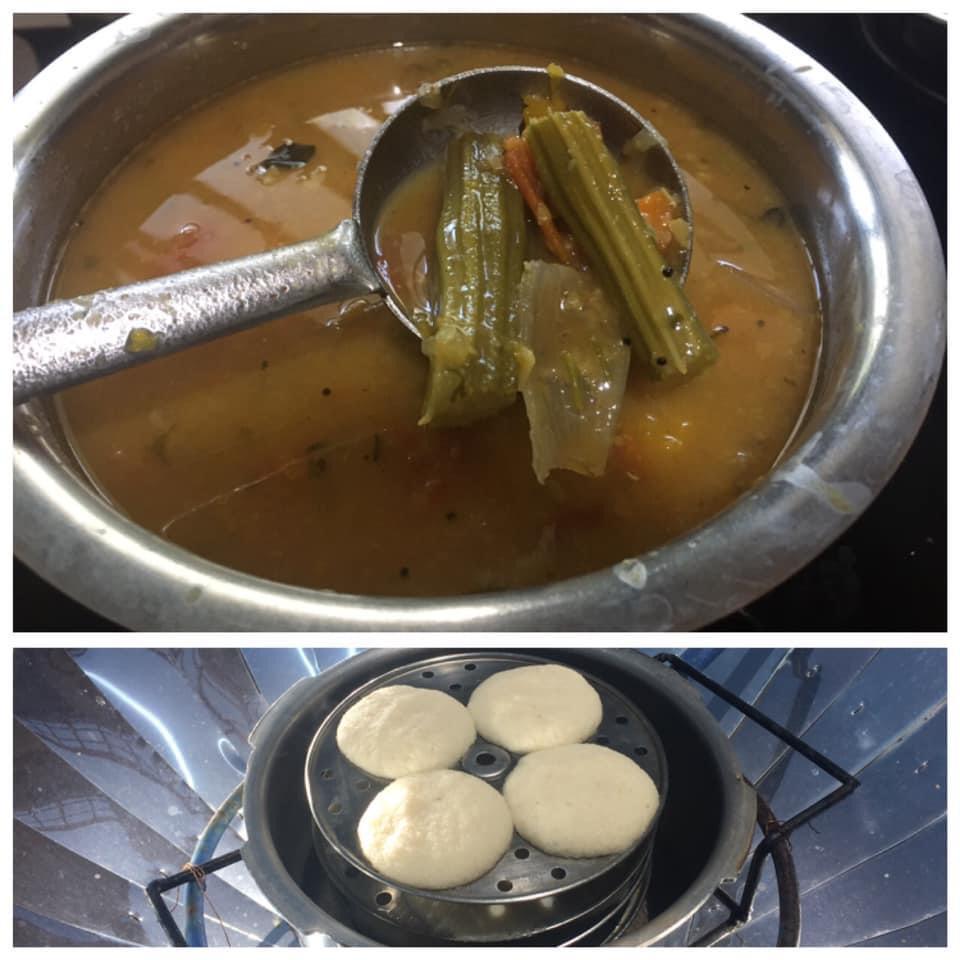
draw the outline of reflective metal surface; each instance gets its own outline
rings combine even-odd
[[[810,247],[824,302],[825,328],[820,377],[806,417],[770,478],[707,525],[669,545],[601,572],[548,587],[443,601],[391,601],[290,588],[210,564],[142,530],[100,499],[84,478],[49,409],[36,402],[20,409],[15,428],[15,540],[18,556],[65,592],[119,623],[147,629],[687,629],[712,621],[765,593],[820,552],[866,508],[901,461],[927,408],[943,357],[945,302],[942,254],[923,195],[901,154],[874,118],[825,69],[759,25],[738,18],[558,16],[469,17],[469,37],[478,42],[508,39],[571,54],[602,49],[604,66],[692,102],[710,103],[712,119],[761,159],[783,190]],[[192,97],[211,95],[251,75],[292,60],[357,43],[436,41],[462,35],[463,17],[136,17],[119,21],[79,45],[23,89],[16,106],[15,239],[16,307],[43,300],[58,245],[83,202],[118,159],[150,129],[189,106]],[[177,82],[186,74],[203,78],[203,88]],[[112,137],[90,139],[89,131],[107,126]]]
[[[18,724],[15,728],[14,765],[21,772],[15,781],[14,804],[16,836],[34,838],[26,844],[32,856],[43,850],[59,871],[64,860],[70,865],[71,875],[62,879],[72,888],[76,920],[98,897],[104,919],[120,902],[129,905],[125,916],[122,911],[105,930],[115,936],[145,936],[145,942],[157,942],[156,918],[140,901],[140,887],[185,857],[170,841],[151,830],[44,748],[42,742]],[[257,942],[273,926],[272,915],[217,875],[208,879],[208,896],[227,928],[241,931],[243,938]],[[37,885],[25,901],[39,912],[48,912],[55,892],[45,881],[42,870],[30,871]],[[225,943],[225,937],[211,942]]]
[[[138,944],[101,933],[95,933],[79,927],[40,915],[20,906],[15,906],[13,916],[14,941],[18,946],[29,947],[67,947],[74,946],[97,947],[130,947]]]
[[[941,838],[946,810],[946,650],[823,650],[789,651],[767,679],[757,705],[855,775],[862,784],[853,795],[790,839],[798,874],[804,919],[801,945],[850,944],[924,921],[946,909],[946,848]],[[731,738],[746,771],[782,820],[827,792],[833,786],[799,756],[774,759],[746,720]],[[738,934],[743,943],[770,944],[777,926],[776,891],[769,868],[759,890],[751,923]],[[716,921],[717,911],[708,907],[693,919],[688,936],[692,940]],[[909,893],[892,881],[896,877],[911,887]]]
[[[218,743],[198,734],[210,721],[192,706],[191,682],[226,716],[225,703],[242,704],[241,696],[228,697],[223,691],[237,692],[237,666],[243,663],[236,651],[111,651],[108,660],[95,663],[109,679],[100,688],[77,665],[90,651],[20,650],[14,656],[15,770],[15,817],[31,850],[35,842],[56,862],[63,847],[74,874],[62,876],[58,885],[45,870],[25,870],[20,880],[37,883],[16,903],[44,916],[36,898],[61,895],[82,901],[98,892],[96,873],[113,892],[103,898],[105,904],[120,891],[138,917],[153,916],[141,889],[162,872],[176,872],[187,860],[215,805],[203,800],[198,785],[210,795],[216,782],[208,773],[222,765],[237,780],[241,775],[219,754],[205,758],[191,770],[178,768],[178,758],[198,755],[194,739],[215,750]],[[261,894],[242,867],[232,867],[211,879],[212,902],[228,926],[266,933],[272,923]],[[143,942],[166,942],[160,929],[125,923],[120,929],[113,923],[96,931],[125,939],[148,936]],[[237,715],[227,729],[249,729],[265,702],[261,700],[252,712]],[[156,668],[165,662],[182,664],[184,682],[177,684]],[[223,843],[236,848],[243,840],[242,821],[236,821]],[[84,926],[82,916],[53,910],[52,918]],[[164,685],[166,698],[150,698],[147,687]],[[86,878],[74,888],[69,886],[73,875]],[[163,749],[155,751],[150,741],[155,738]],[[134,723],[127,723],[122,711],[128,711]]]
[[[294,650],[163,650],[64,651],[18,650],[14,656],[14,938],[20,945],[117,945],[166,943],[142,890],[149,879],[181,869],[212,811],[211,803],[185,783],[174,758],[209,756],[189,769],[196,785],[210,797],[234,777],[232,765],[217,748],[217,737],[244,742],[268,704],[300,678],[314,677],[354,652],[351,648]],[[850,769],[862,781],[858,791],[790,839],[801,891],[803,945],[943,946],[946,941],[946,651],[853,649],[699,650],[673,651]],[[732,746],[744,768],[781,819],[824,791],[807,763],[783,757],[749,721],[727,724]],[[211,944],[226,943],[211,904],[220,913],[232,945],[258,943],[274,922],[242,862],[210,879],[206,926]],[[771,870],[764,875],[753,918],[728,944],[773,945],[777,929],[776,893]],[[724,915],[714,901],[665,939],[670,946],[688,943]],[[171,736],[162,740],[130,702],[154,710]],[[239,848],[242,836],[229,830],[218,852]],[[102,688],[90,680],[83,665],[111,684]],[[160,699],[149,690],[154,677],[166,694]],[[706,708],[719,713],[711,695],[703,693]],[[740,881],[726,886],[733,895]]]
[[[40,394],[56,391],[262,322],[322,304],[376,292],[380,284],[364,254],[355,223],[347,221],[320,238],[239,259],[19,311],[13,317],[14,404],[22,403]]]
[[[134,649],[121,651],[91,648],[73,656],[78,665],[130,724],[211,808],[217,807],[242,778],[249,749],[244,737],[265,705],[261,697],[254,697],[250,677],[230,675],[229,651],[157,651]],[[176,714],[168,710],[171,702],[178,703]]]
[[[203,827],[213,808],[202,801],[175,766],[171,766],[115,708],[111,691],[102,692],[89,680],[66,651],[21,650],[15,654],[14,713],[18,721],[36,735],[49,749],[104,792],[189,854],[191,844]],[[159,718],[166,724],[173,723],[178,712],[168,703]]]

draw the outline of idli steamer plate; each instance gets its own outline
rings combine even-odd
[[[510,668],[556,662],[525,654],[494,652],[439,656],[420,660],[374,678],[350,694],[325,719],[312,741],[305,762],[305,784],[313,821],[314,845],[319,858],[343,896],[367,915],[375,928],[391,927],[431,939],[458,943],[573,942],[602,924],[618,922],[624,912],[640,913],[649,876],[656,825],[667,795],[667,762],[658,736],[639,708],[608,684],[580,670],[600,696],[603,710],[600,726],[588,742],[604,745],[629,757],[650,775],[661,797],[655,817],[639,842],[623,853],[601,857],[577,859],[547,855],[514,833],[510,847],[494,868],[473,883],[445,890],[429,891],[391,881],[370,866],[360,850],[356,827],[370,800],[391,781],[372,777],[345,759],[336,744],[336,730],[344,713],[362,698],[381,687],[401,684],[444,692],[466,705],[474,689],[491,675]],[[520,756],[478,737],[456,767],[484,780],[499,790]]]

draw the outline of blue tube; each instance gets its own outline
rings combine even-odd
[[[286,934],[292,932],[292,929],[286,921],[281,921],[264,937],[258,947],[272,947]]]
[[[242,780],[221,804],[199,837],[190,862],[196,864],[204,863],[212,858],[224,833],[237,814],[241,806],[243,791]],[[189,947],[207,947],[204,919],[204,897],[202,887],[195,881],[191,881],[186,884],[184,937]]]

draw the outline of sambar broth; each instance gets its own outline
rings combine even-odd
[[[380,302],[363,300],[293,315],[66,391],[58,399],[69,438],[92,480],[113,504],[141,525],[217,563],[276,581],[367,595],[450,595],[539,584],[598,569],[662,544],[716,515],[768,472],[798,421],[810,388],[819,342],[819,316],[812,267],[781,196],[755,159],[743,154],[691,108],[644,92],[588,63],[563,59],[564,68],[604,86],[648,117],[663,132],[687,177],[694,211],[695,248],[686,290],[719,348],[719,362],[687,382],[655,382],[634,362],[605,476],[593,479],[558,470],[541,486],[534,477],[523,403],[470,428],[443,430],[417,427],[428,367],[418,342]],[[468,46],[375,49],[318,60],[253,80],[167,125],[117,170],[89,203],[69,239],[53,294],[72,296],[311,238],[349,216],[357,162],[378,123],[422,83],[470,68],[508,63],[547,66],[549,53]],[[381,252],[396,270],[415,273],[432,229],[429,203],[398,203],[380,233]],[[302,169],[258,169],[260,162],[285,139],[317,147]]]

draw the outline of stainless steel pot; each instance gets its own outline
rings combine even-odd
[[[558,649],[528,651],[545,660],[564,663],[601,681],[641,709],[661,741],[670,781],[654,844],[646,917],[616,941],[618,945],[650,945],[661,941],[703,905],[722,880],[736,878],[747,855],[755,827],[756,795],[742,776],[729,743],[690,685],[661,663],[631,651]],[[317,729],[346,697],[413,664],[438,664],[469,659],[465,650],[381,649],[362,653],[291,687],[262,718],[249,737],[253,748],[244,781],[244,816],[249,839],[243,849],[243,861],[274,909],[295,928],[306,944],[409,945],[431,943],[411,927],[370,916],[341,892],[329,868],[319,862],[311,843],[312,816],[303,784],[305,762]],[[477,657],[492,657],[502,652],[484,649]]]
[[[605,67],[685,101],[709,103],[711,117],[761,161],[785,193],[815,261],[826,323],[818,380],[805,415],[777,466],[763,483],[704,526],[657,550],[596,573],[542,588],[440,600],[403,600],[350,596],[280,585],[211,564],[136,526],[99,496],[76,461],[48,404],[32,403],[15,414],[14,488],[16,553],[58,588],[115,621],[137,629],[692,629],[743,606],[788,577],[834,540],[872,501],[904,456],[925,414],[943,361],[945,319],[945,274],[941,250],[924,197],[900,152],[874,118],[834,77],[794,47],[746,18],[695,16],[309,16],[303,15],[135,16],[119,20],[80,44],[34,79],[15,100],[14,260],[16,309],[44,300],[65,234],[80,208],[115,164],[153,130],[197,102],[258,73],[323,52],[402,41],[509,41],[587,59],[601,50]]]

